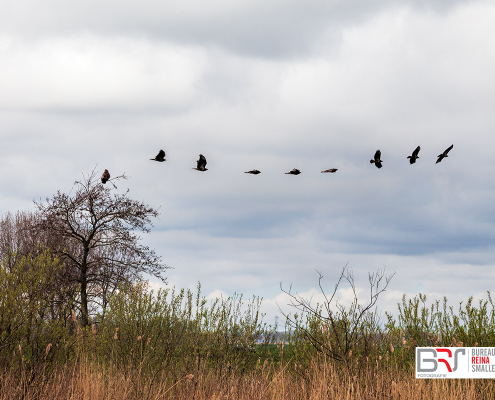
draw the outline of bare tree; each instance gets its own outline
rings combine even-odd
[[[150,232],[151,217],[157,217],[159,212],[144,203],[129,199],[127,190],[124,194],[111,193],[116,187],[112,182],[127,178],[124,174],[110,180],[113,188],[102,185],[94,169],[88,176],[83,176],[82,181],[76,181],[73,190],[68,194],[58,192],[51,199],[47,198],[45,202],[34,202],[40,217],[36,228],[53,237],[57,237],[60,245],[53,250],[66,265],[66,283],[76,283],[79,294],[78,298],[83,326],[87,326],[89,322],[90,306],[106,307],[108,295],[122,282],[140,278],[144,272],[166,281],[162,274],[169,267],[161,264],[161,258],[150,248],[140,244],[140,237],[134,231]]]
[[[290,296],[290,305],[304,314],[309,315],[312,324],[304,326],[298,319],[285,314],[280,310],[287,319],[288,323],[302,334],[314,347],[318,351],[337,361],[341,362],[348,368],[352,367],[351,358],[353,354],[362,358],[368,357],[376,347],[377,334],[379,330],[379,316],[375,306],[380,294],[384,292],[388,286],[395,273],[386,276],[384,270],[379,270],[375,273],[369,273],[369,279],[370,291],[369,298],[364,305],[359,304],[352,272],[346,265],[342,270],[339,278],[332,294],[328,297],[322,286],[322,274],[317,271],[319,275],[319,287],[324,299],[323,305],[313,305],[311,301],[297,294],[292,294],[292,287],[287,291],[283,289],[281,283],[281,290]],[[350,306],[346,307],[335,298],[339,287],[343,280],[347,281],[352,289],[353,297]]]

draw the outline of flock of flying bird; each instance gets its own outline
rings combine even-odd
[[[201,153],[199,156],[199,160],[197,160],[197,165],[194,169],[200,171],[207,171],[206,165],[207,163],[206,159]],[[381,153],[380,149],[375,152],[374,158],[369,161],[373,164],[378,168],[382,167]],[[411,165],[414,164],[419,157],[420,146],[417,147],[408,158]],[[163,150],[160,150],[156,157],[149,160],[160,162],[164,162],[166,154]],[[449,151],[453,149],[453,144],[444,151],[444,152],[437,156],[438,157],[436,163],[441,162],[444,158],[448,156]],[[110,173],[106,168],[101,178],[102,183],[105,184],[110,178]],[[284,174],[298,175],[302,172],[298,169],[294,168],[294,169]],[[333,168],[322,171],[320,172],[324,173],[334,173],[339,169]],[[258,169],[252,169],[254,170],[244,172],[257,175],[261,173]]]

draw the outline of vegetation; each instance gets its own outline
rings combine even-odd
[[[149,232],[150,218],[158,216],[158,212],[147,205],[129,198],[127,190],[124,194],[112,194],[112,189],[100,183],[95,170],[87,176],[81,181],[76,181],[74,193],[65,194],[59,192],[45,202],[35,202],[37,213],[32,229],[43,233],[52,239],[49,244],[51,250],[65,263],[64,285],[77,286],[77,295],[72,298],[78,304],[83,326],[89,325],[90,312],[89,305],[93,303],[105,310],[108,302],[108,295],[112,293],[119,284],[140,278],[142,273],[147,273],[164,280],[162,274],[165,268],[161,264],[160,259],[153,250],[139,243],[139,237],[133,231]],[[116,188],[112,181],[127,178],[123,175],[109,181]]]
[[[241,294],[208,302],[202,295],[199,283],[196,291],[168,289],[153,291],[141,277],[142,271],[160,275],[164,269],[153,251],[140,245],[134,230],[147,231],[154,210],[123,195],[111,195],[111,190],[98,185],[93,174],[77,185],[73,195],[58,194],[39,207],[36,213],[7,214],[0,221],[0,399],[267,399],[495,399],[495,386],[491,380],[414,380],[415,346],[495,346],[495,309],[490,293],[476,304],[471,299],[453,308],[448,301],[429,303],[422,293],[410,300],[404,296],[395,316],[387,313],[381,319],[377,309],[379,297],[393,277],[381,270],[369,275],[370,296],[367,302],[358,301],[352,272],[345,266],[331,295],[326,296],[320,275],[319,283],[326,302],[314,304],[288,290],[295,313],[286,315],[286,331],[282,336],[263,322],[259,298],[244,300]],[[336,296],[339,286],[347,281],[355,296],[348,307],[338,303]]]
[[[290,343],[294,343],[294,348],[299,354],[303,348],[307,354],[306,358],[301,354],[295,359],[305,358],[307,363],[311,363],[316,351],[335,361],[344,368],[350,371],[357,369],[361,371],[366,367],[366,363],[356,363],[356,360],[374,359],[378,357],[386,340],[380,326],[380,319],[376,307],[379,295],[385,291],[394,274],[387,276],[383,270],[369,275],[370,296],[366,304],[361,304],[358,300],[352,272],[345,266],[342,271],[332,294],[328,297],[323,287],[321,272],[319,279],[319,287],[325,300],[323,304],[312,305],[310,301],[298,295],[291,294],[291,290],[285,292],[291,300],[292,307],[306,316],[306,321],[302,322],[297,312],[293,317],[285,315],[288,325],[295,330],[289,335]],[[347,281],[353,293],[353,299],[349,307],[345,307],[336,298],[337,291],[342,281]]]
[[[121,284],[111,297],[103,320],[96,318],[85,328],[70,302],[53,307],[56,292],[52,292],[53,282],[63,265],[47,249],[34,256],[17,257],[13,266],[6,257],[0,265],[0,390],[0,398],[49,399],[82,398],[94,399],[223,398],[233,399],[370,398],[493,398],[495,393],[493,381],[415,381],[413,371],[415,345],[477,345],[490,346],[494,341],[493,320],[495,311],[490,296],[474,305],[472,299],[454,310],[447,302],[428,304],[424,294],[408,300],[404,298],[398,309],[398,319],[386,314],[386,324],[377,323],[376,311],[368,310],[374,317],[358,311],[367,309],[351,303],[350,307],[329,308],[336,329],[317,305],[314,312],[303,309],[298,316],[289,316],[285,341],[276,343],[274,329],[264,324],[259,310],[261,299],[255,298],[245,301],[238,295],[209,302],[202,296],[199,284],[196,292],[168,289],[152,291],[145,282]],[[352,339],[346,358],[336,357],[342,350],[332,350],[353,336],[352,329],[362,333]],[[348,269],[341,275],[350,277]]]

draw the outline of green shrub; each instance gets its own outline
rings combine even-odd
[[[34,367],[47,361],[56,361],[65,360],[67,353],[71,348],[71,340],[69,334],[69,328],[64,320],[59,318],[59,311],[66,306],[69,310],[71,305],[63,305],[59,301],[56,305],[52,289],[56,273],[60,270],[60,265],[57,259],[53,259],[48,250],[34,256],[26,256],[9,266],[4,259],[0,265],[0,363],[4,368],[22,366],[28,368]]]
[[[161,289],[156,292],[149,290],[147,283],[139,283],[132,286],[123,286],[110,300],[108,309],[94,341],[95,354],[101,359],[108,360],[118,367],[129,367],[136,370],[153,373],[166,369],[179,376],[189,373],[193,373],[202,365],[208,365],[216,368],[245,370],[254,368],[258,358],[268,353],[264,344],[256,345],[257,339],[263,335],[269,336],[268,328],[261,321],[262,316],[259,312],[260,300],[255,297],[245,305],[241,296],[234,296],[224,299],[216,299],[208,305],[206,299],[201,296],[200,284],[195,297],[190,290],[179,290]]]

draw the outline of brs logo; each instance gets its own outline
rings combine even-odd
[[[459,364],[458,359],[459,354],[465,355],[465,349],[456,349],[453,356],[452,350],[445,348],[416,348],[416,372],[436,372],[439,365],[438,363],[443,363],[449,372],[455,372],[457,369]],[[425,358],[424,355],[429,355],[434,358]]]

